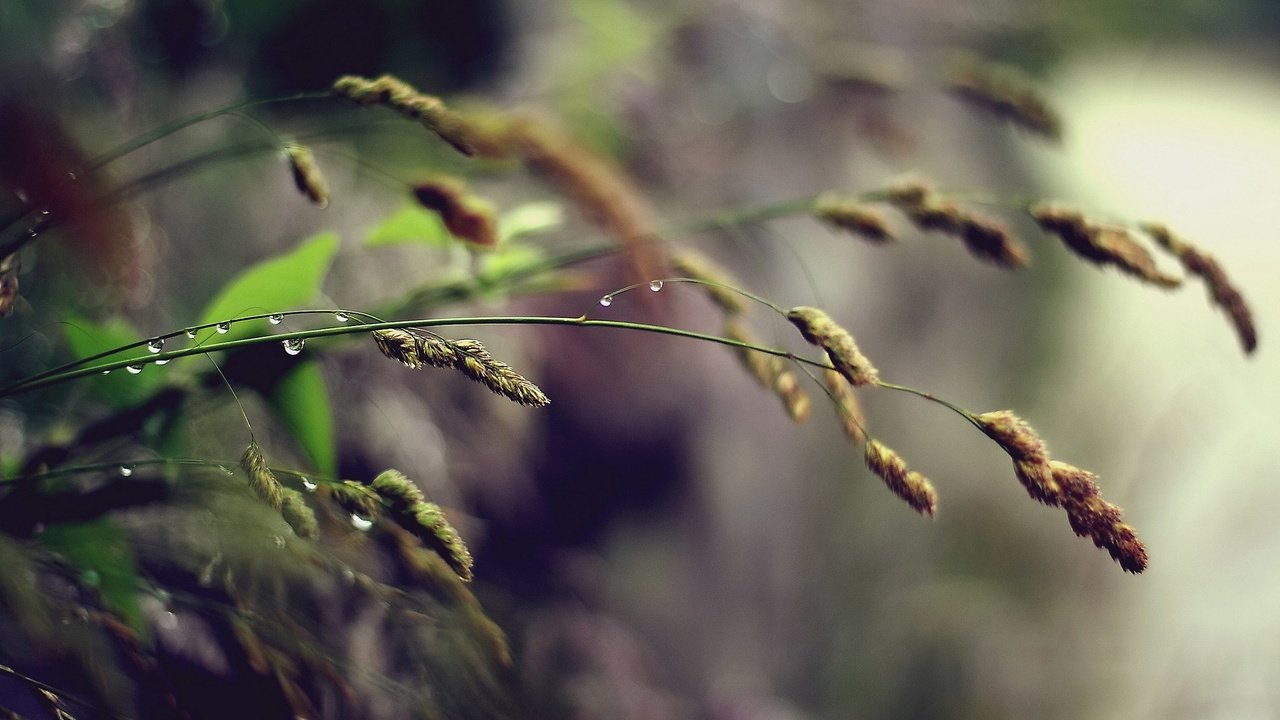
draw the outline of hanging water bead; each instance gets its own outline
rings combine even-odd
[[[194,328],[188,328],[184,330],[185,336],[190,339],[195,339],[197,335],[197,330]]]
[[[216,325],[215,331],[219,334],[225,334],[230,331],[231,323],[229,322],[224,322]]]
[[[365,518],[353,512],[350,517],[351,523],[354,528],[362,532],[369,530],[373,526],[373,521]]]
[[[607,294],[599,299],[599,304],[604,307],[609,307],[612,303],[614,298],[611,294]]]
[[[119,466],[119,474],[123,477],[129,477],[133,475],[134,471],[133,466],[126,464]]]
[[[663,288],[664,284],[662,280],[654,280],[649,283],[649,289],[653,292],[659,292]]]
[[[126,367],[126,370],[131,374],[137,374],[141,373],[143,369],[143,365],[139,364],[131,364]]]
[[[268,319],[269,323],[273,325],[277,325],[281,324],[284,320],[284,314],[271,314]]]
[[[303,487],[307,492],[315,492],[319,484],[305,476],[301,476],[300,480]]]
[[[156,338],[149,341],[147,345],[148,351],[153,354],[161,352],[164,346],[164,340],[160,338]]]
[[[154,364],[158,366],[162,366],[168,364],[170,361],[170,359],[159,359],[161,360],[156,360]]]
[[[342,322],[344,323],[349,321],[350,317],[347,313],[339,311],[335,313],[335,318],[338,322]]]
[[[300,338],[294,338],[290,339],[282,340],[282,345],[287,355],[295,356],[301,353],[304,347],[305,341]]]
[[[104,369],[102,372],[103,376],[104,375],[110,374],[111,370],[109,369]]]

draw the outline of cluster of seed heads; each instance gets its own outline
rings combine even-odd
[[[471,339],[450,341],[432,336],[426,336],[399,329],[384,329],[372,332],[375,343],[384,355],[414,369],[427,365],[455,368],[470,378],[485,385],[494,392],[521,404],[537,407],[547,406],[551,401],[536,385],[518,373],[507,364],[495,359],[479,341]]]

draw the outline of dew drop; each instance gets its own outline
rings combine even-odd
[[[612,303],[614,298],[611,294],[607,294],[600,298],[599,304],[604,307],[609,307]]]
[[[649,283],[649,289],[653,292],[659,292],[663,288],[664,284],[662,280],[654,280]]]
[[[138,364],[127,365],[126,370],[131,374],[137,374],[141,373],[143,369],[143,365]]]
[[[224,322],[216,325],[215,331],[219,334],[225,334],[230,331],[231,323],[229,322]]]
[[[109,369],[104,369],[102,372],[103,376],[104,375],[110,374],[111,370]]]
[[[170,361],[170,359],[163,359],[159,360],[156,360],[154,364],[158,366],[162,366],[168,364]]]
[[[342,581],[344,585],[351,586],[355,585],[356,579],[355,573],[349,569],[345,569],[342,574]]]
[[[269,323],[273,325],[277,325],[281,324],[284,320],[284,314],[271,314],[268,319]]]
[[[340,311],[335,313],[335,319],[339,322],[348,322],[350,318],[348,314]]]
[[[369,530],[373,524],[372,520],[367,519],[353,512],[350,517],[351,523],[355,529],[363,532]]]
[[[133,466],[125,464],[119,467],[119,472],[121,476],[125,477],[129,477],[133,475],[134,471]]]
[[[301,476],[300,479],[302,485],[307,492],[315,492],[318,486],[316,482],[310,479],[305,476]]]
[[[154,354],[161,352],[164,346],[164,340],[159,338],[150,340],[147,345],[148,351]]]
[[[158,624],[162,629],[170,631],[177,629],[179,623],[177,615],[171,611],[167,611],[158,618]]]
[[[184,332],[187,338],[192,339],[196,338],[197,330],[193,328],[187,328]]]
[[[301,353],[304,347],[305,341],[300,338],[294,338],[290,339],[282,340],[282,345],[286,354],[293,356],[295,356]]]

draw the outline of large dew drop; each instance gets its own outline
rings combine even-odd
[[[339,322],[348,322],[350,318],[348,314],[340,311],[335,313],[335,319]]]
[[[277,325],[281,324],[284,320],[284,314],[271,314],[268,319],[269,323],[273,325]]]
[[[373,524],[372,520],[367,519],[353,512],[350,517],[351,523],[355,529],[363,532],[369,530]]]
[[[319,484],[305,476],[301,476],[300,480],[303,487],[307,492],[315,492]]]
[[[126,370],[131,374],[140,374],[143,370],[143,365],[138,364],[127,365]]]
[[[187,338],[192,339],[196,338],[197,334],[197,330],[194,328],[188,328],[183,331]]]
[[[168,359],[162,359],[160,360],[156,360],[154,364],[158,366],[162,366],[167,364],[171,361]]]
[[[614,299],[611,294],[607,294],[599,299],[599,304],[604,307],[609,307],[612,303]]]
[[[133,466],[126,464],[119,467],[119,474],[124,477],[129,477],[133,475],[134,471]]]
[[[649,289],[653,292],[659,292],[663,288],[664,284],[662,280],[654,280],[649,283]]]
[[[225,334],[230,331],[231,324],[230,322],[224,322],[216,325],[215,329],[217,333],[221,334]]]
[[[160,338],[150,340],[147,345],[148,351],[154,354],[161,352],[164,346],[164,340]]]
[[[295,356],[301,353],[304,347],[305,341],[300,338],[294,338],[292,339],[287,339],[282,341],[282,345],[287,355]]]

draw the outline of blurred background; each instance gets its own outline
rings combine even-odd
[[[1091,470],[1149,547],[1151,568],[1131,577],[1018,486],[1004,453],[953,414],[902,393],[862,393],[875,434],[936,483],[940,515],[924,521],[883,488],[819,401],[808,424],[795,426],[723,348],[678,339],[565,328],[475,331],[553,397],[544,411],[513,407],[449,375],[401,372],[363,347],[318,355],[334,411],[337,472],[350,478],[397,466],[454,513],[477,558],[474,592],[513,646],[512,680],[528,717],[754,720],[814,718],[1268,718],[1280,715],[1279,506],[1280,365],[1269,344],[1280,328],[1275,199],[1280,193],[1280,7],[1266,0],[1155,3],[706,0],[700,2],[340,0],[10,0],[0,5],[0,106],[6,178],[52,155],[85,157],[176,117],[256,96],[325,89],[337,75],[393,73],[460,106],[533,113],[615,162],[643,189],[660,227],[832,190],[870,190],[912,171],[946,189],[1002,198],[1055,198],[1111,219],[1161,221],[1218,257],[1256,311],[1261,349],[1249,358],[1197,285],[1169,294],[1080,262],[1023,218],[1008,220],[1033,253],[1032,267],[1011,274],[974,261],[957,243],[895,224],[902,243],[874,248],[801,217],[682,237],[781,306],[819,304],[851,330],[887,379],[929,390],[975,412],[1013,407],[1047,439],[1055,456]],[[127,199],[106,242],[62,240],[23,256],[22,289],[30,309],[55,301],[85,317],[126,317],[145,336],[186,326],[240,267],[290,249],[315,231],[336,231],[341,241],[319,307],[376,308],[427,280],[466,275],[478,260],[427,246],[366,247],[368,234],[406,201],[394,181],[444,172],[463,175],[500,209],[559,200],[529,175],[462,160],[414,125],[322,102],[293,104],[201,124],[123,159],[102,182],[137,177],[166,162],[239,137],[315,135],[332,198],[323,212],[300,199],[279,159],[268,154],[232,158]],[[530,298],[488,297],[431,310],[438,315],[536,313],[656,321],[716,333],[720,317],[695,288],[670,285],[657,295],[623,294],[605,309],[595,299],[630,281],[623,267],[591,264],[569,290]],[[1063,141],[1052,145],[968,107],[944,89],[947,64],[958,50],[1022,68],[1063,116]],[[28,455],[64,427],[55,407],[0,404],[0,449],[7,458]],[[220,439],[240,421],[226,400],[196,422],[189,449],[222,458],[240,453]],[[27,332],[57,336],[50,317],[21,308],[0,331],[5,347]],[[570,242],[598,232],[570,209],[542,242]],[[788,328],[758,308],[751,323],[767,342],[787,342]],[[368,703],[367,717],[394,717],[394,705]],[[377,640],[348,649],[377,655]]]

